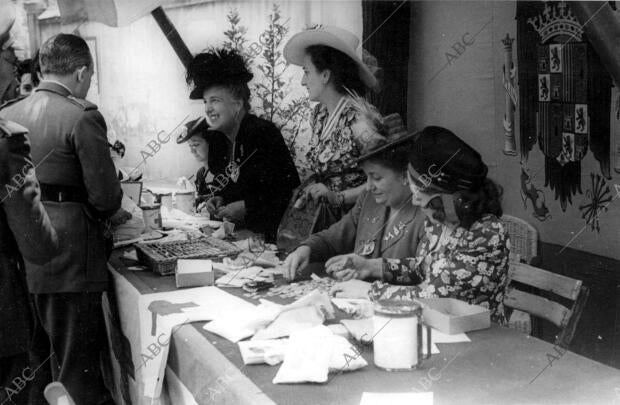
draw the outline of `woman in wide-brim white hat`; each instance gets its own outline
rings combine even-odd
[[[315,200],[324,197],[334,208],[340,208],[342,214],[346,208],[354,203],[363,190],[366,178],[361,169],[347,170],[360,154],[359,147],[353,142],[352,133],[356,115],[350,93],[363,94],[378,85],[372,69],[363,62],[359,38],[345,29],[332,26],[317,26],[294,35],[284,47],[284,56],[288,62],[303,67],[304,73],[301,83],[307,90],[310,100],[319,102],[313,112],[311,119],[312,134],[309,151],[306,156],[312,170],[318,177],[318,182],[309,186],[304,195]]]

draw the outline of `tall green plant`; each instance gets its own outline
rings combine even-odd
[[[222,46],[227,49],[234,49],[236,50],[245,57],[251,60],[251,55],[248,54],[245,49],[245,45],[248,41],[245,36],[247,32],[247,27],[240,25],[240,18],[238,10],[234,9],[230,9],[226,16],[230,26],[224,33],[227,39]]]
[[[290,30],[287,26],[288,20],[284,21],[280,12],[280,8],[277,4],[273,4],[267,28],[260,35],[258,41],[251,42],[246,38],[247,28],[241,24],[239,13],[235,8],[226,15],[230,26],[224,33],[227,39],[224,44],[225,47],[235,49],[247,58],[249,62],[253,62],[253,68],[259,72],[252,87],[255,112],[262,118],[271,121],[279,127],[281,131],[293,158],[297,158],[297,140],[302,128],[302,123],[310,118],[310,105],[307,96],[291,99],[286,99],[291,89],[290,80],[285,80],[287,65],[282,53],[283,40]]]

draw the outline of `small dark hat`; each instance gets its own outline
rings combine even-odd
[[[176,140],[178,144],[185,142],[195,135],[202,135],[207,140],[209,133],[216,131],[209,130],[209,126],[207,122],[205,117],[200,117],[200,118],[187,122],[182,132],[177,138]]]
[[[438,126],[429,126],[420,131],[414,140],[411,152],[409,156],[409,162],[415,171],[422,176],[429,178],[432,185],[442,191],[453,193],[459,191],[475,190],[482,186],[486,178],[488,170],[479,153],[449,130]]]
[[[253,77],[244,58],[238,51],[231,49],[220,48],[218,49],[211,49],[195,56],[188,66],[186,78],[187,83],[194,86],[190,94],[190,99],[201,99],[205,89],[214,85],[244,84],[250,81]]]

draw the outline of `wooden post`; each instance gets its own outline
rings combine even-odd
[[[152,11],[151,13],[159,26],[170,43],[183,64],[187,68],[193,57],[183,40],[161,6]]]
[[[35,54],[41,44],[40,29],[38,17],[46,8],[45,4],[39,1],[24,2],[24,8],[27,14],[27,22],[29,41],[29,51],[28,53],[31,58]]]

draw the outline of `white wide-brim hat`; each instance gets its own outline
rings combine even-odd
[[[287,42],[283,50],[283,55],[288,62],[297,65],[302,66],[306,50],[309,46],[316,45],[324,45],[335,49],[347,55],[357,64],[360,78],[364,84],[370,88],[374,88],[377,84],[377,80],[370,68],[364,63],[361,57],[362,50],[359,44],[359,39],[352,33],[339,27],[319,25],[315,27],[296,34]]]

